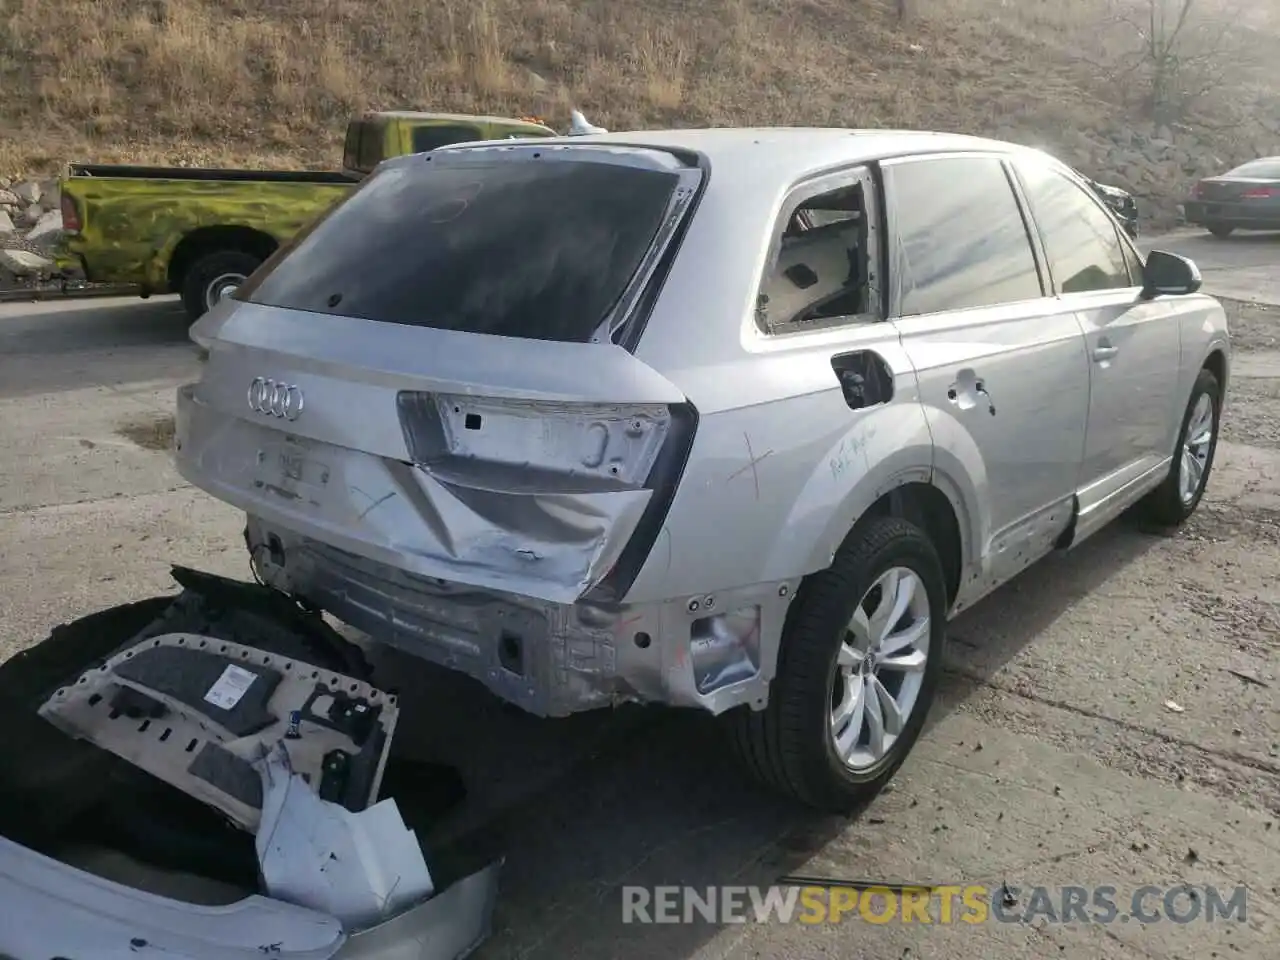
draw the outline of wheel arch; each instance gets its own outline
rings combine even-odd
[[[950,497],[931,482],[919,480],[908,480],[882,494],[859,518],[853,528],[854,535],[870,519],[878,517],[891,517],[905,520],[923,531],[934,546],[941,560],[947,591],[948,608],[956,601],[963,575],[965,539],[959,517]]]
[[[1229,373],[1229,363],[1224,348],[1219,344],[1215,344],[1203,361],[1201,368],[1209,370],[1217,380],[1224,397],[1226,392]]]
[[[761,579],[770,581],[814,573],[828,567],[838,549],[865,518],[888,515],[908,520],[928,533],[942,556],[950,604],[965,593],[964,585],[978,566],[989,516],[982,499],[987,489],[985,462],[972,438],[945,422],[926,422],[919,407],[889,405],[849,432],[829,450],[796,500],[804,506],[791,512],[782,527],[787,533],[775,544]],[[844,484],[840,475],[846,465],[865,469],[852,483]]]
[[[278,239],[265,231],[242,225],[214,225],[195,229],[182,236],[169,256],[166,271],[167,288],[171,291],[179,290],[190,267],[202,256],[216,251],[227,250],[247,252],[265,261],[279,246]]]

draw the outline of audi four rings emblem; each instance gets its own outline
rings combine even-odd
[[[304,402],[303,393],[298,386],[266,378],[256,377],[248,389],[247,397],[250,408],[256,412],[292,421],[297,419],[303,410]]]

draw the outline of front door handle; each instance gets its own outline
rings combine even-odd
[[[1119,348],[1104,342],[1095,347],[1092,355],[1095,362],[1105,362],[1110,360],[1117,356],[1119,352]]]

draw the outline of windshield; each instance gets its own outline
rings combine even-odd
[[[592,161],[529,159],[451,165],[420,160],[377,172],[274,265],[265,265],[235,296],[249,302],[348,317],[443,329],[566,342],[587,342],[622,296],[653,243],[680,179],[674,172]]]
[[[1226,176],[1268,179],[1280,179],[1280,158],[1268,158],[1248,162],[1229,171]]]

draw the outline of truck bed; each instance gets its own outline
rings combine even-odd
[[[125,179],[158,179],[196,181],[205,181],[342,184],[355,182],[357,178],[335,171],[285,171],[127,165],[72,163],[69,167],[69,175],[73,177],[95,177]]]

